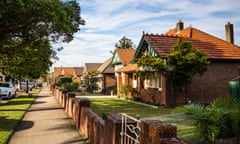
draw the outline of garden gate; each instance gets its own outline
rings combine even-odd
[[[139,117],[135,118],[123,113],[122,115],[121,113],[122,117],[122,126],[120,136],[121,134],[121,144],[139,144],[140,142],[139,143],[140,129],[140,122]]]

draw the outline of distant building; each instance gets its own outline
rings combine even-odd
[[[83,74],[83,67],[54,67],[54,70],[53,75],[54,79],[55,79],[60,76],[71,76],[73,80],[74,81],[79,83],[83,82],[81,80],[81,78]]]
[[[108,59],[98,68],[99,76],[98,74],[99,79],[99,83],[100,91],[105,94],[111,94],[115,93],[116,95],[116,84],[117,86],[115,75],[114,67],[111,65],[112,57]]]

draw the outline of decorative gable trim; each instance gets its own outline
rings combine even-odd
[[[111,65],[121,64],[122,63],[117,52],[116,53],[116,49],[113,55],[112,62],[111,60]]]
[[[145,34],[143,34],[143,35],[140,42],[138,46],[135,54],[132,60],[131,59],[131,63],[135,63],[138,57],[139,58],[144,52],[144,54],[148,54],[159,58],[161,57],[149,41],[145,38]],[[143,52],[142,50],[144,43],[148,44],[147,45],[147,47]]]

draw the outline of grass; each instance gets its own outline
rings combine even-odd
[[[89,98],[91,102],[91,107],[95,113],[96,113],[100,116],[102,116],[102,114],[119,113],[125,113],[134,117],[139,114],[141,118],[152,117],[171,113],[173,109],[169,108],[162,108],[156,109],[149,107],[133,103],[132,103],[128,101],[116,98]]]
[[[175,113],[179,113],[183,111],[181,111],[181,107],[176,108],[176,109],[164,107],[161,107],[157,109],[137,104],[124,100],[116,98],[89,98],[91,102],[91,106],[92,110],[100,116],[105,116],[106,114],[117,113],[125,113],[134,117],[137,115],[140,115],[140,118],[150,118],[167,122],[177,126],[177,131],[178,137],[187,141],[191,143],[198,143],[199,139],[199,134],[195,126],[194,127],[194,122],[193,120],[189,120],[185,114],[173,116],[165,116],[167,115]]]
[[[33,95],[32,97],[28,97],[27,94],[22,94],[19,96],[10,100],[9,101],[8,103],[0,105],[0,144],[5,144],[14,131],[16,127],[19,123],[23,117],[25,113],[29,107],[33,102],[37,93],[40,90],[34,90],[32,91]]]

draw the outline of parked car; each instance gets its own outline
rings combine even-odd
[[[32,89],[36,87],[36,83],[34,82],[28,82],[28,89],[31,91]],[[26,84],[27,82],[21,82],[20,87],[20,89],[25,90],[26,90]]]
[[[9,82],[0,82],[0,95],[2,99],[9,99],[16,96],[16,87],[14,86]]]

